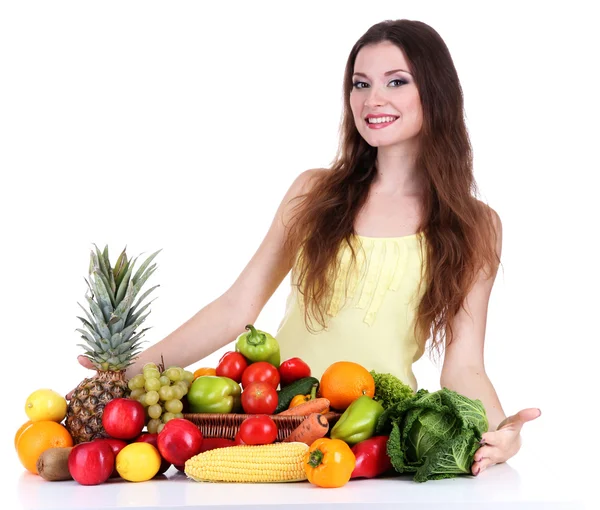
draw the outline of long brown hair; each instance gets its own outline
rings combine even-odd
[[[431,337],[431,351],[440,354],[453,338],[451,322],[459,311],[480,270],[493,274],[499,262],[495,249],[496,235],[491,209],[476,198],[478,193],[473,174],[472,150],[464,118],[463,93],[456,70],[447,46],[436,31],[423,22],[404,20],[388,20],[372,26],[354,45],[347,60],[343,84],[344,107],[338,151],[330,169],[323,173],[308,193],[301,196],[290,224],[286,245],[290,253],[301,254],[294,269],[295,281],[305,301],[305,322],[310,331],[313,318],[325,329],[327,302],[339,267],[338,254],[342,244],[347,242],[352,254],[352,261],[356,261],[353,245],[354,225],[358,213],[365,203],[376,172],[377,148],[369,145],[358,132],[351,112],[350,99],[355,60],[362,47],[383,42],[391,42],[402,50],[410,66],[421,99],[423,118],[416,163],[424,178],[423,218],[418,230],[426,239],[426,261],[421,277],[426,287],[417,311],[414,333],[422,348]]]

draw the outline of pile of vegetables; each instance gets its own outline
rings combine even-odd
[[[472,400],[449,389],[445,388],[432,393],[422,389],[411,397],[401,399],[387,408],[378,420],[377,434],[389,434],[387,445],[387,452],[396,471],[400,473],[414,473],[413,480],[419,482],[453,477],[470,473],[473,458],[483,434],[488,428],[486,413],[482,403],[478,400]]]

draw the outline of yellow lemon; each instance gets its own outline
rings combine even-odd
[[[39,389],[30,394],[25,403],[25,411],[28,417],[32,422],[43,421],[54,421],[59,423],[65,418],[67,410],[67,403],[64,397],[55,391],[48,389]]]
[[[134,482],[138,482],[150,480],[158,473],[161,463],[161,456],[157,449],[153,445],[143,442],[135,442],[127,445],[117,454],[116,461],[116,470],[123,479]]]

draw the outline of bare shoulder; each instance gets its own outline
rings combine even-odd
[[[320,168],[316,168],[303,171],[298,175],[292,183],[282,201],[281,206],[280,216],[286,225],[298,199],[310,192],[313,188],[326,173],[328,169]]]
[[[477,204],[480,208],[483,214],[484,214],[491,218],[492,225],[494,230],[494,234],[496,247],[496,251],[499,258],[502,250],[502,222],[498,212],[491,207],[487,204],[482,201],[477,199]]]
[[[238,316],[243,316],[248,323],[253,323],[266,303],[281,283],[292,267],[293,257],[289,252],[285,243],[288,233],[287,228],[292,212],[294,199],[310,191],[317,180],[324,173],[324,169],[313,169],[304,171],[298,175],[289,187],[276,212],[270,227],[261,243],[253,256],[226,294],[232,309],[236,309]]]
[[[328,171],[327,169],[323,168],[316,168],[310,169],[304,171],[299,174],[293,183],[290,189],[299,195],[309,192],[313,187]]]

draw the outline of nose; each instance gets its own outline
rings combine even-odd
[[[386,102],[378,87],[371,87],[364,104],[365,107],[371,108],[384,105]]]

